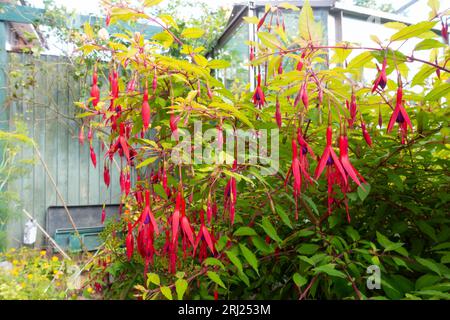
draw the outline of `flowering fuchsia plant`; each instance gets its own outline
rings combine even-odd
[[[448,50],[431,30],[446,13],[434,10],[430,21],[408,26],[394,32],[386,42],[376,39],[377,46],[365,48],[349,43],[322,45],[322,27],[315,20],[307,0],[300,12],[298,36],[290,38],[286,35],[283,12],[300,9],[288,4],[268,6],[261,18],[250,18],[245,21],[256,25],[259,41],[249,42],[248,66],[257,74],[254,91],[235,94],[228,91],[210,72],[215,69],[227,68],[229,64],[223,60],[205,58],[202,48],[194,48],[186,42],[203,36],[204,30],[193,28],[182,30],[170,16],[162,15],[155,19],[145,9],[161,1],[144,1],[141,7],[117,4],[107,6],[107,25],[144,19],[160,25],[163,30],[149,39],[139,32],[115,34],[106,42],[97,39],[89,26],[85,27],[86,39],[79,49],[88,58],[95,59],[90,97],[87,103],[80,103],[84,124],[93,129],[104,144],[103,173],[105,185],[111,188],[113,171],[117,166],[120,194],[120,222],[109,222],[124,235],[111,234],[113,244],[104,254],[114,254],[118,262],[142,274],[134,278],[135,288],[141,298],[161,296],[171,299],[173,288],[181,299],[190,284],[216,300],[230,293],[230,287],[242,283],[249,287],[258,285],[262,264],[269,260],[282,264],[294,252],[301,254],[302,266],[292,274],[297,297],[306,298],[321,277],[338,277],[351,287],[354,297],[363,299],[362,287],[353,280],[359,271],[338,263],[344,255],[336,240],[330,240],[332,228],[342,216],[349,229],[356,219],[351,208],[370,196],[372,175],[383,162],[369,172],[362,163],[384,147],[382,141],[387,141],[401,152],[415,143],[413,125],[417,112],[425,107],[411,89],[410,83],[432,77],[432,84],[423,94],[427,105],[439,108],[448,93]],[[280,132],[280,139],[276,140],[279,170],[266,174],[262,155],[269,147],[261,142],[266,128]],[[430,61],[403,54],[393,45],[414,37],[425,37],[421,45],[436,52]],[[250,154],[243,163],[237,142],[245,130],[250,144],[258,143],[259,163]],[[213,139],[195,144],[200,134],[193,127],[196,120],[212,132]],[[405,70],[412,61],[422,63],[424,67],[412,81]],[[193,162],[188,156],[207,159],[206,154],[212,145],[216,162]],[[364,68],[378,69],[375,79],[362,79],[358,76]],[[168,55],[171,47],[179,47],[184,56],[177,58]],[[363,248],[366,259],[371,260],[372,248]],[[92,163],[96,166],[96,156],[90,139]],[[172,154],[181,149],[185,152],[175,159]],[[311,256],[321,247],[324,256]],[[84,142],[84,130],[81,126],[79,141]],[[100,92],[98,81],[100,69],[101,87],[109,87]],[[397,138],[392,132],[397,123],[399,129]],[[391,119],[383,131],[383,118]],[[350,52],[359,52],[353,59],[348,59]],[[305,247],[302,238],[312,240]],[[230,278],[229,284],[224,284],[223,277]],[[445,41],[446,34],[443,26],[442,35]]]

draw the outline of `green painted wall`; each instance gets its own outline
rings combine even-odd
[[[17,121],[21,120],[25,122],[28,128],[28,135],[35,140],[44,159],[67,205],[82,205],[118,203],[120,190],[118,186],[118,172],[114,165],[111,169],[111,184],[108,190],[103,182],[103,153],[97,140],[93,143],[97,156],[97,166],[95,170],[90,161],[88,139],[81,147],[78,142],[79,124],[72,119],[76,112],[76,106],[72,103],[80,98],[80,85],[70,77],[71,68],[69,61],[65,58],[53,56],[42,56],[37,59],[28,54],[8,53],[8,63],[11,71],[18,65],[25,65],[26,74],[21,75],[26,81],[35,80],[35,84],[30,87],[12,84],[17,82],[10,72],[8,97],[15,93],[20,98],[8,100],[5,105],[10,130],[14,130]],[[62,204],[43,166],[36,155],[32,147],[27,147],[22,152],[18,160],[34,158],[34,164],[30,164],[30,170],[27,175],[9,185],[9,189],[19,194],[21,202],[17,208],[14,219],[10,221],[7,227],[8,231],[8,246],[20,246],[23,236],[23,229],[26,219],[22,213],[21,206],[33,215],[41,225],[45,227],[46,210],[50,206]],[[38,236],[37,246],[42,244],[43,238]]]

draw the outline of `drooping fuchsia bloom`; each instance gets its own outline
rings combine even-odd
[[[307,89],[307,82],[306,79],[302,86],[301,91],[301,97],[303,104],[306,110],[307,108],[308,110],[309,101]]]
[[[444,41],[447,44],[449,40],[448,27],[448,23],[446,20],[445,23],[442,17],[441,18],[441,34]]]
[[[299,128],[297,132],[297,140],[300,146],[299,159],[301,173],[306,182],[311,184],[314,182],[313,181],[309,174],[309,163],[307,157],[308,152],[312,158],[315,159],[315,155],[313,151],[309,145],[305,140],[302,133],[301,129]]]
[[[261,87],[261,74],[259,73],[257,77],[257,86],[254,93],[253,97],[253,101],[254,105],[260,108],[265,105],[265,98],[264,93]]]
[[[148,94],[147,83],[146,83],[143,96],[143,99],[141,111],[142,121],[144,129],[145,130],[147,130],[149,126],[150,122],[151,115],[150,111],[150,107],[148,101]]]
[[[382,89],[384,89],[387,83],[387,79],[386,70],[387,62],[386,58],[384,58],[381,70],[379,68],[377,64],[378,73],[379,72],[377,77],[373,84],[372,93],[375,92],[378,87]]]
[[[117,99],[119,94],[118,77],[118,73],[115,69],[110,73],[109,78],[111,91],[111,95],[112,99],[113,100]]]
[[[331,207],[334,201],[333,195],[334,195],[333,189],[333,185],[343,183],[347,185],[348,181],[347,180],[346,174],[340,160],[337,156],[332,147],[332,127],[328,125],[326,135],[326,146],[320,159],[315,171],[315,180],[317,180],[320,176],[326,167],[326,175],[328,187],[328,215],[332,213]]]
[[[224,190],[224,211],[228,211],[229,212],[231,224],[235,223],[234,222],[235,212],[235,205],[237,200],[236,179],[233,177],[231,177],[226,186]],[[233,164],[232,171],[236,171],[237,167],[237,160],[235,159]]]
[[[361,121],[361,127],[363,135],[363,136],[368,146],[371,147],[372,145],[372,141],[369,133],[367,129],[364,121]]]
[[[177,124],[180,118],[179,116],[176,116],[172,113],[170,116],[170,128],[175,139],[178,141],[179,138],[178,133],[178,129]]]
[[[215,253],[214,242],[213,238],[207,228],[205,224],[204,217],[204,212],[202,209],[200,212],[200,218],[201,226],[199,231],[196,237],[196,239],[194,247],[194,254],[195,256],[196,247],[197,249],[200,242],[202,240],[202,244],[206,244],[207,246],[213,254]],[[206,249],[206,245],[205,248],[203,249]]]
[[[79,144],[82,145],[84,144],[84,126],[81,126],[79,133],[78,140],[79,140]]]
[[[291,142],[292,152],[292,161],[291,166],[286,176],[285,181],[285,187],[286,185],[291,173],[294,179],[293,188],[294,193],[293,193],[296,204],[296,211],[295,216],[297,220],[298,218],[298,206],[297,201],[299,196],[301,192],[302,179],[300,171],[300,163],[298,157],[297,141],[294,137]]]
[[[365,181],[361,174],[356,170],[350,162],[348,154],[348,139],[346,135],[341,135],[339,138],[339,142],[340,154],[339,158],[346,174],[351,179],[359,186],[360,186],[364,189],[361,184],[360,179],[364,184]],[[348,222],[352,221],[351,220],[349,212],[347,194],[350,190],[350,185],[348,184],[341,183],[341,190],[344,195],[344,201],[346,209],[347,217]]]
[[[412,132],[413,130],[412,125],[409,117],[403,105],[404,101],[403,100],[403,93],[401,85],[400,85],[397,90],[396,106],[392,114],[388,126],[387,131],[389,134],[392,130],[396,121],[399,125],[399,132],[400,130],[402,144],[406,144],[407,128],[409,126]]]
[[[154,76],[152,82],[152,86],[153,94],[155,94],[156,93],[158,77],[157,79],[157,70],[155,65],[154,72]]]
[[[349,127],[353,127],[353,125],[356,119],[357,108],[356,101],[356,97],[354,93],[352,91],[352,94],[350,104],[347,99],[346,102],[347,109],[348,109],[350,114],[350,118],[348,119]]]
[[[278,128],[281,129],[282,123],[281,111],[280,107],[280,103],[278,98],[277,96],[276,102],[276,106],[275,117]]]
[[[132,231],[132,227],[131,223],[128,223],[128,230],[126,238],[126,251],[128,260],[131,260],[132,254],[133,256],[134,246],[134,239]]]
[[[94,150],[91,144],[90,147],[90,156],[92,163],[95,169],[97,161],[96,160],[96,155]]]
[[[104,182],[107,188],[109,187],[110,181],[110,175],[109,168],[106,164],[105,162],[103,175],[104,179]]]
[[[105,206],[104,204],[102,209],[101,216],[101,223],[103,224],[106,218],[106,215]]]
[[[92,102],[93,106],[96,107],[100,99],[100,92],[99,88],[97,84],[98,79],[96,67],[94,70],[92,81],[92,85],[90,93],[91,98],[93,99]]]

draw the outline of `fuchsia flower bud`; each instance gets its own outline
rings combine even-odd
[[[374,82],[372,90],[372,93],[375,92],[378,87],[382,89],[382,91],[385,87],[387,83],[387,79],[386,70],[387,62],[386,58],[384,58],[381,70],[379,69],[378,65],[376,66],[379,72],[379,73],[375,81]]]

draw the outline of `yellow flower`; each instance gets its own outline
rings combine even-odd
[[[90,295],[94,290],[90,287],[87,289],[87,291]]]
[[[56,282],[56,286],[60,286],[62,284],[60,282]]]
[[[27,285],[23,282],[20,284],[22,288],[23,288]]]
[[[58,257],[57,256],[53,256],[52,259],[53,263],[54,262],[58,261]]]
[[[15,259],[12,261],[13,265],[17,265],[19,262],[19,261]]]
[[[11,252],[15,252],[17,250],[15,248],[11,248],[10,251]]]
[[[59,271],[58,270],[54,270],[53,272],[55,275],[58,274]]]
[[[31,280],[33,278],[33,274],[29,274],[28,273],[27,278]]]
[[[40,255],[43,256],[47,255],[46,254],[46,252],[47,251],[44,250],[40,251]]]

